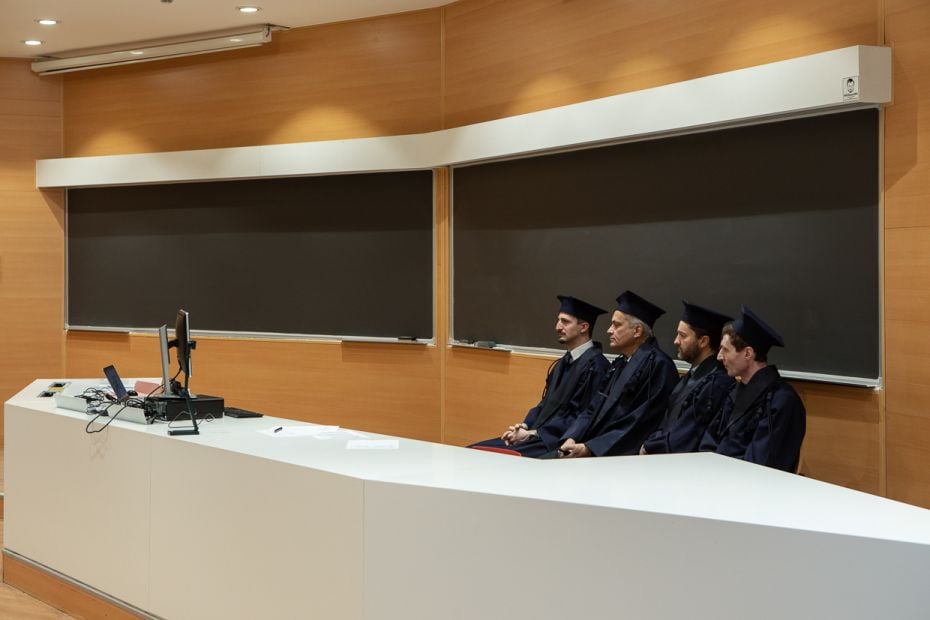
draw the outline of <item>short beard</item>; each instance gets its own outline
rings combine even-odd
[[[692,348],[689,356],[689,352],[679,348],[678,358],[687,363],[693,365],[694,361],[699,357],[700,352],[697,348]]]

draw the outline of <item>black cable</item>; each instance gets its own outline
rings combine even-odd
[[[178,421],[181,416],[186,414],[193,424],[193,419],[189,416],[191,415],[189,411],[184,410],[175,415],[171,420],[167,422],[169,428],[179,428],[171,426],[173,423]],[[198,419],[202,422],[211,422],[216,419],[212,414],[208,413]]]
[[[97,388],[89,387],[82,392],[82,396],[86,397],[86,398],[95,400],[100,401],[106,400],[106,391]]]
[[[98,413],[89,421],[85,427],[85,433],[90,434],[103,432],[121,412],[130,405],[123,403],[119,410],[111,415],[110,416],[109,409],[111,405],[107,407],[104,412]],[[95,430],[91,430],[91,426],[98,418],[103,416],[109,416],[108,421],[99,428]]]

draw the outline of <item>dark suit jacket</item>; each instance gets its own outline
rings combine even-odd
[[[524,422],[529,429],[537,431],[538,435],[548,450],[557,449],[562,435],[578,414],[586,408],[606,375],[609,364],[603,355],[600,344],[596,342],[576,360],[567,365],[564,358],[558,362],[548,375],[541,402],[528,412]]]
[[[774,366],[767,366],[757,372],[746,385],[736,384],[728,394],[721,409],[704,434],[700,447],[700,451],[711,451],[786,471],[796,471],[802,444],[806,429],[806,411],[802,401],[794,389],[783,380]]]
[[[681,378],[669,398],[669,404],[660,427],[649,436],[643,445],[647,453],[677,453],[697,451],[706,429],[721,407],[727,395],[735,383],[727,374],[722,365],[713,356],[708,358]]]
[[[570,438],[585,445],[595,456],[637,454],[645,439],[658,425],[665,411],[668,398],[679,377],[673,361],[659,348],[655,338],[650,338],[641,345],[628,361],[618,358],[612,366],[612,372],[585,412],[580,415],[562,437],[561,441]]]
[[[565,356],[550,366],[541,400],[527,412],[524,422],[529,429],[537,431],[539,440],[532,440],[508,447],[499,437],[472,444],[476,446],[504,447],[521,451],[527,456],[538,456],[558,448],[560,437],[581,411],[585,409],[605,377],[609,363],[603,355],[600,343],[595,343],[577,359],[568,364]]]

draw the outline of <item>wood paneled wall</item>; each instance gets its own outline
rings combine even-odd
[[[893,498],[930,507],[930,315],[927,310],[930,299],[930,36],[930,0],[884,0],[887,43],[893,46],[894,80],[894,103],[887,108],[885,117],[884,202],[886,409],[886,447],[888,495]]]
[[[457,126],[632,91],[852,45],[879,43],[877,0],[783,0],[773,4],[750,0],[641,2],[630,0],[463,0],[445,7],[445,126]]]
[[[272,44],[256,48],[93,71],[68,74],[65,81],[65,147],[68,156],[215,148],[427,132],[440,128],[440,11],[429,10],[274,33]]]
[[[63,369],[63,236],[64,224],[63,193],[59,191],[37,191],[35,187],[35,158],[61,157],[61,79],[37,80],[24,61],[0,59],[0,401],[4,401],[37,377],[59,376]]]
[[[461,0],[443,8],[278,33],[269,47],[64,76],[64,137],[67,156],[221,147],[419,132],[477,122],[851,45],[888,43],[894,46],[895,102],[887,108],[884,136],[884,283],[886,391],[797,383],[809,411],[809,431],[801,463],[806,475],[874,492],[930,507],[930,346],[923,301],[930,299],[930,200],[930,47],[924,26],[930,22],[930,0],[788,0],[774,4],[743,0],[636,2],[617,0]],[[460,444],[491,436],[520,417],[538,396],[549,359],[461,349],[204,339],[196,354],[195,389],[225,394],[231,403],[287,415]],[[65,374],[98,374],[101,364],[115,360],[127,374],[152,374],[158,357],[153,337],[71,333],[66,342]],[[447,329],[449,260],[448,209],[437,206],[437,328],[442,342]],[[30,212],[27,220],[45,235],[43,250],[62,256],[59,204]],[[61,320],[27,309],[0,309],[3,330],[17,312],[26,312],[31,329],[53,333]],[[15,376],[11,386],[60,368],[53,363]],[[17,300],[36,298],[23,283],[10,294]],[[40,92],[56,81],[25,76]],[[439,186],[447,187],[446,171],[439,171]],[[55,153],[20,155],[25,160]],[[56,285],[60,305],[60,268]]]

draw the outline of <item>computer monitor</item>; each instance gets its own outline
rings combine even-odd
[[[192,428],[172,429],[168,431],[168,435],[199,435],[197,420],[197,415],[192,395],[189,390],[189,381],[191,374],[191,352],[196,346],[196,342],[191,339],[189,314],[186,310],[180,309],[177,314],[175,326],[175,336],[174,345],[177,350],[177,356],[180,368],[185,374],[183,386],[180,391],[180,396],[186,400],[187,410],[193,424]]]
[[[190,337],[190,325],[189,314],[186,310],[180,309],[177,314],[175,326],[175,342],[177,349],[177,356],[180,369],[185,373],[185,386],[192,374],[191,363],[191,351],[196,346]]]
[[[159,341],[160,345],[161,361],[163,393],[166,396],[175,396],[172,386],[170,370],[169,343],[167,325],[162,325],[159,329]]]

